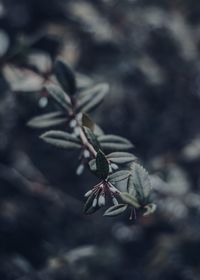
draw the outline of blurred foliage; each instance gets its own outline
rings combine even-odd
[[[27,0],[6,0],[0,2],[0,61],[1,65],[0,82],[1,93],[0,112],[0,185],[0,280],[27,280],[97,279],[198,280],[200,273],[200,234],[200,198],[199,194],[200,140],[199,136],[200,100],[199,90],[200,86],[200,6],[197,0],[158,1],[136,0],[76,0],[45,1]],[[94,116],[107,132],[125,136],[135,144],[136,152],[152,175],[151,182],[154,188],[154,199],[159,207],[155,215],[148,217],[138,217],[133,223],[123,217],[107,221],[99,215],[90,217],[81,214],[82,205],[81,198],[87,189],[89,177],[86,172],[80,180],[73,171],[77,164],[72,155],[53,149],[42,142],[34,131],[25,125],[32,116],[48,112],[54,107],[43,88],[44,83],[52,73],[52,66],[57,56],[61,56],[77,71],[82,83],[91,83],[83,74],[98,82],[107,81],[111,86],[111,94],[106,103]]]

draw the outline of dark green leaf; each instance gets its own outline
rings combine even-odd
[[[72,110],[71,109],[71,102],[69,96],[58,86],[51,84],[52,85],[47,85],[46,88],[48,92],[51,96],[58,104],[59,105],[64,109],[68,111]]]
[[[122,181],[126,179],[130,176],[130,170],[121,170],[119,171],[118,171],[110,175],[109,176],[108,180],[111,182],[118,182]]]
[[[88,127],[83,127],[85,135],[86,135],[87,139],[92,146],[93,146],[96,151],[98,151],[100,148],[100,146],[96,136],[95,135]]]
[[[93,159],[89,161],[89,167],[91,171],[95,174],[97,173],[95,172],[97,169],[96,163],[96,159]],[[110,164],[109,167],[109,172],[112,172],[112,168]]]
[[[127,208],[127,205],[121,204],[117,204],[119,205],[115,205],[109,208],[105,211],[104,216],[111,217],[119,215],[124,212]]]
[[[104,154],[100,149],[97,153],[96,160],[96,165],[97,169],[96,173],[98,176],[99,177],[103,179],[106,179],[108,175],[109,171],[109,164]]]
[[[78,144],[70,142],[71,141],[59,140],[54,138],[50,138],[46,137],[46,138],[41,137],[45,142],[53,145],[59,148],[69,149],[78,148],[82,147]]]
[[[49,113],[38,116],[35,117],[30,120],[27,124],[28,126],[36,128],[45,128],[61,124],[66,122],[67,120],[66,118],[60,117],[64,115],[60,112],[52,112],[54,113]]]
[[[109,89],[108,85],[106,84],[99,84],[86,91],[81,92],[78,99],[78,111],[84,112],[88,112],[97,107],[103,100]]]
[[[108,160],[114,163],[118,164],[122,164],[131,162],[135,160],[136,160],[136,158],[133,154],[124,152],[115,152],[108,154],[106,157]]]
[[[88,128],[92,131],[95,136],[99,136],[104,134],[101,128],[95,123],[93,121],[89,116],[88,114],[84,113],[83,112],[82,120],[82,124],[83,126]]]
[[[57,60],[55,66],[55,71],[56,77],[58,81],[62,87],[64,91],[70,95],[74,95],[76,92],[76,81],[75,76],[72,70],[71,69],[67,64],[60,60]]]
[[[82,124],[83,126],[88,128],[92,131],[94,131],[95,124],[91,119],[86,113],[83,113],[82,120]]]
[[[124,192],[122,192],[118,194],[120,195],[120,196],[123,201],[128,204],[134,207],[135,208],[140,208],[140,205],[136,197],[134,197],[128,193]]]
[[[100,207],[98,204],[98,202],[94,208],[93,206],[93,202],[95,198],[96,200],[98,195],[95,195],[93,192],[88,198],[84,206],[84,210],[83,208],[84,213],[90,215],[88,214],[92,214],[94,213],[101,208]]]

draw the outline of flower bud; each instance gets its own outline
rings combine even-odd
[[[45,108],[48,104],[48,100],[47,97],[44,96],[40,98],[38,103],[41,108]]]
[[[112,201],[114,205],[118,205],[119,204],[116,198],[114,197],[113,196]]]
[[[83,173],[84,169],[84,164],[80,164],[77,169],[76,171],[76,175],[81,175]]]
[[[82,120],[82,118],[83,114],[81,112],[76,115],[78,116],[76,116],[78,121],[81,122]]]
[[[84,159],[85,158],[89,158],[90,157],[90,153],[86,148],[83,152]]]
[[[72,119],[69,124],[69,125],[71,128],[75,128],[77,124],[77,121],[74,119]]]
[[[75,136],[79,136],[80,134],[80,128],[79,127],[75,127],[73,133]]]
[[[113,163],[112,162],[111,166],[113,170],[115,170],[119,169],[118,165],[117,165]]]
[[[94,209],[97,205],[97,198],[94,198],[92,205],[92,206]]]
[[[105,205],[105,196],[104,195],[100,195],[99,199],[98,200],[98,204],[100,207]]]
[[[88,190],[90,191],[86,192],[84,196],[87,197],[88,197],[92,194],[92,190]]]

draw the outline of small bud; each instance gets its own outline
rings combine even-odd
[[[93,208],[95,208],[97,204],[97,198],[94,198],[92,205]]]
[[[118,165],[117,165],[113,163],[112,162],[111,166],[113,170],[115,170],[119,169]]]
[[[77,121],[74,119],[72,119],[69,124],[69,125],[71,128],[75,128],[77,124]]]
[[[39,107],[44,108],[48,105],[48,98],[44,96],[40,98],[38,102],[39,106]]]
[[[87,197],[88,197],[92,194],[92,190],[88,190],[90,191],[86,192],[84,196]]]
[[[78,115],[76,116],[78,121],[81,122],[82,120],[83,113],[82,115],[82,113],[78,113],[80,114],[76,114]]]
[[[78,176],[82,174],[84,170],[84,164],[80,164],[77,169],[76,171],[76,175],[78,175]]]
[[[118,205],[119,204],[116,198],[114,197],[113,196],[112,201],[114,205]]]
[[[85,149],[83,152],[84,159],[85,158],[89,158],[90,156],[90,152],[89,151]]]
[[[105,196],[104,195],[100,195],[98,202],[98,204],[100,207],[105,205]]]
[[[76,136],[79,136],[80,135],[80,131],[79,127],[75,127],[73,132],[75,133],[72,133]]]

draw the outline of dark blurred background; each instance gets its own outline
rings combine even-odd
[[[0,79],[0,280],[111,280],[200,280],[200,136],[200,4],[199,0],[59,0],[0,0],[0,62],[1,66]],[[87,171],[80,177],[75,176],[79,158],[75,153],[56,149],[43,143],[38,137],[41,132],[27,127],[26,123],[32,117],[50,110],[53,106],[43,90],[43,85],[52,73],[52,65],[57,57],[61,57],[79,73],[89,76],[82,81],[103,81],[109,83],[111,87],[110,93],[104,103],[93,115],[106,132],[121,135],[130,139],[135,145],[135,153],[150,172],[154,194],[154,200],[158,207],[156,213],[151,216],[131,221],[125,216],[113,219],[102,218],[102,212],[91,216],[86,216],[82,213],[83,195],[95,181]]]

